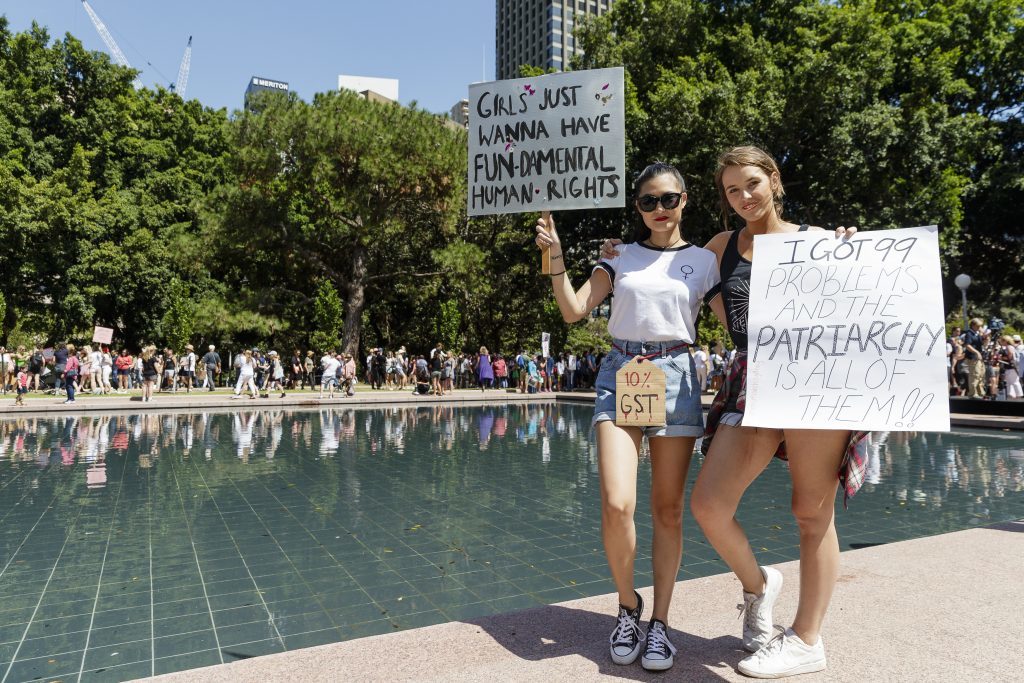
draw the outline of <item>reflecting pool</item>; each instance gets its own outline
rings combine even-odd
[[[486,406],[100,415],[0,420],[0,679],[11,682],[41,678],[120,680],[611,592],[601,545],[597,466],[589,442],[590,407],[575,404]],[[873,442],[867,485],[836,518],[844,550],[1024,517],[1024,435],[996,432],[958,432],[950,434],[887,434]],[[796,529],[788,511],[789,485],[784,463],[773,462],[747,495],[739,515],[762,562],[773,563],[797,558]],[[681,579],[719,573],[727,569],[689,520]],[[647,495],[639,495],[637,525],[642,544],[637,564],[641,586],[651,584]],[[641,491],[649,490],[650,472],[645,461],[638,479]]]

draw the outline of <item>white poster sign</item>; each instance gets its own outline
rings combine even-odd
[[[548,210],[624,207],[628,190],[626,186],[624,142],[625,138],[623,68],[614,68],[555,73],[537,77],[478,83],[469,86],[468,212],[470,216]]]
[[[546,358],[550,355],[550,333],[546,332],[542,332],[541,342],[542,350],[542,356]]]
[[[851,240],[837,240],[831,232],[809,232],[756,236],[750,286],[747,393],[743,425],[782,428],[887,430],[892,431],[948,431],[950,426],[945,357],[945,334],[937,226],[857,233]]]
[[[110,344],[112,341],[113,329],[99,326],[95,326],[92,341],[104,344]]]

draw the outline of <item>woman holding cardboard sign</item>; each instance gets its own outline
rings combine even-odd
[[[634,188],[635,205],[642,219],[635,243],[622,246],[620,256],[599,262],[588,281],[577,292],[567,277],[560,241],[550,217],[538,220],[536,243],[550,252],[553,291],[566,322],[580,321],[613,291],[617,298],[608,324],[614,346],[602,363],[596,383],[595,417],[602,502],[602,534],[607,558],[619,597],[618,621],[610,639],[611,658],[618,664],[632,664],[644,648],[643,667],[660,671],[672,666],[675,649],[668,637],[666,621],[682,554],[682,521],[684,486],[695,439],[704,433],[697,374],[688,348],[696,340],[696,318],[703,299],[718,283],[718,266],[713,253],[686,242],[680,232],[681,213],[687,199],[684,182],[676,168],[657,162],[641,172]],[[652,468],[652,490],[654,597],[653,612],[646,635],[639,627],[644,601],[634,588],[635,529],[633,518],[640,447],[644,434],[649,437]],[[651,420],[651,411],[663,417]]]
[[[821,229],[785,222],[781,217],[782,184],[777,164],[766,152],[754,147],[737,147],[720,156],[715,177],[725,230],[713,238],[705,247],[714,253],[721,268],[721,290],[713,293],[710,304],[726,326],[738,353],[708,415],[708,426],[702,448],[706,457],[692,494],[691,510],[709,541],[741,581],[744,593],[743,647],[753,654],[740,662],[738,671],[752,677],[776,678],[825,669],[826,662],[820,630],[838,575],[839,550],[834,521],[834,500],[838,484],[843,483],[847,497],[854,495],[863,480],[864,466],[863,431],[768,429],[742,426],[746,386],[747,323],[754,235]],[[772,567],[760,567],[735,514],[742,495],[774,457],[788,459],[793,488],[791,507],[800,531],[800,600],[793,625],[773,638],[772,609],[782,587],[782,574]],[[741,230],[728,230],[731,211],[745,223]],[[604,244],[601,256],[614,255],[615,239]],[[838,229],[837,238],[855,233],[856,228]]]

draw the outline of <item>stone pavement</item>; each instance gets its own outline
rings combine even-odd
[[[746,681],[734,668],[743,655],[738,635],[742,626],[734,607],[740,600],[740,586],[731,573],[679,582],[670,614],[671,637],[679,650],[675,667],[668,673],[652,675],[636,664],[622,668],[611,663],[607,653],[607,637],[613,625],[614,594],[463,622],[457,622],[299,650],[157,677],[158,681],[204,683],[292,680],[311,681],[590,681],[608,677],[637,680]],[[1019,681],[1024,665],[1021,608],[1024,603],[1024,521],[843,552],[840,578],[824,631],[829,667],[825,672],[794,678],[799,681]],[[795,612],[798,586],[797,563],[777,564],[786,580],[775,614],[776,624],[787,624]],[[650,588],[641,591],[649,604]]]

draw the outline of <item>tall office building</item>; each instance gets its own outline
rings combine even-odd
[[[571,56],[583,52],[577,47],[573,33],[576,22],[582,17],[589,15],[604,15],[609,9],[615,0],[496,0],[496,77],[501,80],[519,78],[519,69],[522,64],[561,70],[567,65]]]
[[[469,103],[467,99],[461,99],[453,105],[450,111],[450,119],[464,128],[468,127],[469,115]]]
[[[267,91],[289,93],[289,85],[285,82],[253,76],[250,80],[245,92],[244,103],[245,108],[249,110],[249,104],[251,96],[258,92]]]

